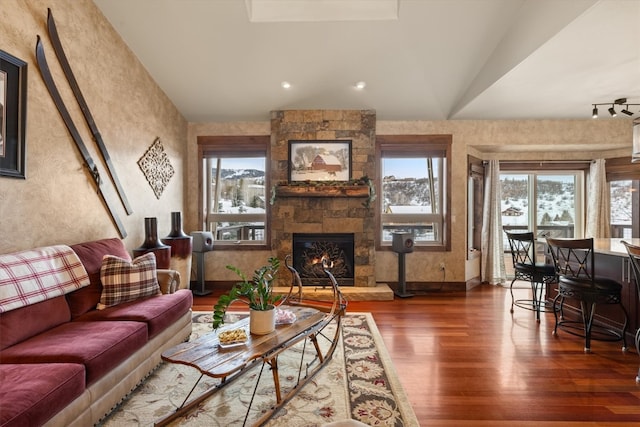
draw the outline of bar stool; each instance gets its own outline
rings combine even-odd
[[[534,234],[532,232],[514,233],[505,231],[507,236],[511,252],[514,271],[514,278],[511,283],[510,288],[512,303],[510,311],[514,313],[514,305],[526,309],[536,311],[536,320],[540,323],[540,312],[548,311],[545,302],[545,285],[555,282],[556,276],[555,269],[553,265],[536,262],[536,255]],[[516,280],[530,281],[532,293],[532,299],[523,299],[515,300],[513,292],[513,285]]]
[[[558,326],[570,334],[586,338],[584,352],[590,352],[591,340],[612,341],[623,341],[622,351],[627,351],[625,334],[628,322],[627,312],[621,302],[622,285],[615,280],[596,276],[594,259],[593,238],[583,239],[559,239],[547,238],[548,247],[553,259],[558,281],[558,293],[554,300],[554,308],[560,302],[559,310],[560,314],[559,321],[557,311],[554,312],[556,322],[553,334],[557,335]],[[621,332],[597,325],[593,322],[597,304],[619,304],[624,315],[624,322]],[[568,298],[580,301],[581,315],[582,319],[578,321],[565,320],[563,311],[564,301]]]
[[[627,242],[622,241],[626,248],[629,258],[630,264],[632,268],[634,274],[637,292],[640,300],[640,246],[633,245]],[[637,352],[640,356],[640,328],[636,331],[635,338],[635,344]],[[636,377],[636,382],[639,383],[640,381],[640,367],[638,373]]]

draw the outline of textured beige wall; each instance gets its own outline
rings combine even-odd
[[[85,143],[103,175],[108,196],[113,203],[128,233],[125,243],[130,250],[140,245],[144,236],[144,217],[157,217],[160,237],[168,234],[171,225],[170,212],[183,210],[187,123],[97,8],[90,0],[3,0],[0,9],[0,49],[28,62],[28,79],[26,167],[27,180],[19,180],[0,177],[0,253],[56,243],[69,244],[106,237],[117,237],[118,233],[99,197],[76,148],[43,82],[35,60],[36,35],[42,37],[50,68]],[[71,91],[67,85],[47,34],[46,23],[48,6],[52,9],[60,37],[78,82],[104,140],[134,212],[129,217],[119,202]],[[161,198],[157,199],[136,163],[158,136],[161,140],[175,172]]]
[[[452,252],[415,252],[406,256],[407,282],[463,282],[473,277],[478,270],[478,260],[466,262],[466,215],[467,155],[471,154],[482,159],[537,160],[573,160],[628,156],[630,151],[632,135],[629,120],[578,120],[461,121],[377,121],[376,135],[429,134],[453,134],[452,209]],[[269,122],[247,123],[213,123],[189,125],[188,152],[187,204],[190,227],[196,227],[198,186],[197,135],[270,135]],[[249,251],[217,252],[207,254],[206,280],[228,280],[233,277],[224,272],[224,265],[231,263],[248,270],[257,266],[268,254]],[[376,253],[376,281],[381,282],[397,282],[397,254],[385,251]],[[441,262],[445,263],[446,269],[444,274],[438,269]]]

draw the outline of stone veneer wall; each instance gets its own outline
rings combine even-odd
[[[271,236],[273,249],[281,260],[292,252],[292,243],[293,233],[354,233],[355,255],[355,273],[354,286],[367,287],[375,287],[375,228],[374,207],[368,208],[363,206],[365,199],[348,197],[277,197],[271,209]],[[352,140],[352,179],[365,176],[375,177],[375,138],[376,116],[375,111],[369,110],[292,110],[271,112],[271,184],[287,183],[288,177],[288,140]]]

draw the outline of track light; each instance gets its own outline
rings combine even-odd
[[[628,116],[633,116],[634,113],[628,110],[629,105],[627,103],[626,108],[622,109],[621,112],[622,113]]]
[[[593,106],[592,113],[592,118],[598,118],[598,106],[609,106],[608,111],[611,117],[617,117],[617,113],[615,109],[615,105],[620,105],[622,109],[621,108],[620,112],[629,117],[634,116],[634,113],[628,107],[635,107],[640,106],[640,103],[628,103],[626,98],[617,98],[613,102],[603,103],[595,103],[591,105]]]
[[[619,98],[610,103],[598,103],[592,104],[593,108],[592,113],[592,118],[598,118],[598,106],[609,106],[608,111],[612,117],[616,117],[615,105],[625,106],[620,110],[623,114],[630,117],[635,114],[629,110],[629,106],[635,107],[640,106],[638,103],[627,103],[627,98]],[[633,119],[632,157],[631,158],[632,163],[640,163],[640,116]]]

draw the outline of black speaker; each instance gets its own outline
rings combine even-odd
[[[413,252],[414,244],[413,233],[407,232],[395,232],[392,236],[392,250],[397,253],[409,253]]]
[[[192,252],[207,252],[213,250],[213,237],[212,232],[204,231],[196,231],[191,233],[191,236],[193,237],[193,241]]]

